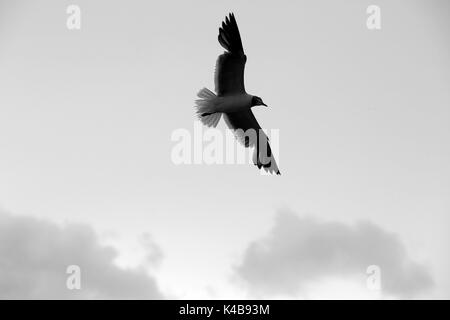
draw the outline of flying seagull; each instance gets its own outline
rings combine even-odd
[[[203,124],[209,127],[216,127],[222,115],[227,125],[233,132],[237,140],[243,144],[246,148],[254,147],[253,162],[259,169],[263,168],[266,172],[280,174],[279,170],[271,150],[268,137],[264,133],[251,110],[254,106],[267,106],[260,97],[248,94],[245,90],[244,81],[244,71],[247,58],[244,52],[238,27],[233,13],[229,13],[219,30],[218,40],[220,44],[226,51],[218,57],[216,64],[215,75],[215,88],[216,94],[206,88],[201,89],[198,94],[199,100],[196,100],[197,115]]]

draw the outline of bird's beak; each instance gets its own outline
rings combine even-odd
[[[263,106],[268,107],[265,103],[262,103]]]

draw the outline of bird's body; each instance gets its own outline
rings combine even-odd
[[[252,108],[252,96],[246,93],[242,94],[237,94],[222,96],[216,96],[211,102],[211,109],[209,109],[207,113],[214,113],[218,112],[223,113],[230,113],[242,111]]]
[[[251,110],[252,107],[261,105],[266,106],[260,97],[248,94],[245,90],[244,81],[244,71],[247,58],[244,52],[238,27],[234,15],[231,13],[225,20],[219,30],[218,41],[227,51],[218,57],[216,64],[215,79],[215,90],[217,95],[205,87],[199,91],[198,96],[201,99],[196,100],[197,114],[204,125],[211,127],[216,127],[222,115],[229,128],[234,132],[237,139],[246,147],[255,147],[253,159],[255,165],[271,173],[281,174],[271,151],[268,139],[259,125]],[[256,135],[247,134],[250,130],[255,131]]]

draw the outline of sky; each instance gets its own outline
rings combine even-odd
[[[450,209],[450,54],[450,4],[446,0],[380,1],[226,1],[112,1],[0,0],[0,292],[0,298],[44,298],[57,296],[67,298],[147,298],[204,299],[229,298],[427,298],[448,299],[450,295],[449,219]],[[193,107],[197,91],[203,87],[214,89],[214,67],[217,56],[224,51],[217,42],[218,27],[228,12],[235,12],[247,58],[245,80],[247,92],[261,97],[271,107],[253,109],[261,127],[279,131],[278,162],[282,176],[262,176],[252,164],[175,165],[171,157],[175,142],[171,139],[174,131],[184,128],[193,134],[197,122]],[[81,292],[66,291],[64,265],[79,264],[83,274]],[[382,292],[368,291],[366,269],[370,264],[381,267]],[[67,30],[67,6],[75,4],[81,9],[81,30]],[[381,10],[381,30],[367,30],[367,6],[378,5]],[[226,125],[221,122],[216,130],[224,132]],[[116,290],[127,282],[128,290]]]

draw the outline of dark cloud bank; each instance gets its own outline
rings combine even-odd
[[[96,234],[89,226],[72,224],[62,227],[47,221],[25,216],[18,216],[10,215],[0,211],[0,299],[48,299],[52,298],[63,299],[163,299],[154,279],[147,275],[144,269],[122,269],[113,264],[118,252],[111,247],[103,246],[99,244]],[[81,269],[81,290],[69,290],[66,286],[67,277],[66,270],[68,265],[78,265]]]
[[[253,292],[269,296],[274,294],[295,295],[307,290],[307,286],[318,281],[331,277],[344,278],[362,274],[362,279],[366,279],[367,266],[376,265],[381,268],[381,284],[383,294],[404,298],[409,298],[421,293],[432,286],[432,279],[427,268],[411,260],[407,253],[403,244],[396,235],[385,231],[379,227],[369,222],[361,222],[353,226],[335,222],[319,222],[311,218],[301,218],[290,212],[285,211],[277,214],[275,225],[269,234],[264,238],[251,244],[245,252],[242,263],[234,269],[237,275]]]
[[[432,279],[427,268],[411,260],[404,246],[395,234],[390,233],[369,222],[362,222],[352,226],[337,222],[319,222],[311,218],[301,218],[290,212],[277,213],[275,226],[266,237],[254,242],[246,249],[242,263],[235,268],[236,275],[254,292],[269,296],[279,294],[296,296],[303,291],[307,291],[308,286],[328,277],[344,278],[359,275],[366,277],[365,271],[369,265],[377,265],[381,267],[383,293],[396,297],[409,298],[419,294],[432,286]],[[129,299],[164,299],[155,281],[144,269],[122,269],[113,264],[118,252],[114,248],[100,245],[96,234],[90,226],[70,224],[62,227],[47,221],[25,216],[10,215],[0,211],[0,299]],[[68,290],[66,286],[66,268],[70,265],[77,265],[81,267],[82,290]],[[145,243],[150,241],[147,236]]]

